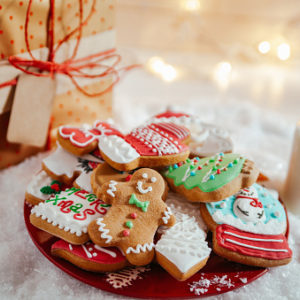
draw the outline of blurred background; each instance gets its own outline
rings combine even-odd
[[[191,103],[202,102],[205,106],[208,102],[216,108],[226,103],[230,106],[243,103],[277,113],[295,123],[299,120],[300,105],[298,99],[300,88],[300,75],[299,71],[300,57],[299,33],[300,29],[300,11],[299,2],[292,0],[287,1],[273,0],[249,0],[243,1],[233,0],[117,0],[116,15],[117,43],[126,63],[140,63],[146,65],[143,70],[131,71],[117,89],[117,96],[116,111],[126,109],[125,102],[129,105],[138,101],[123,99],[127,96],[133,99],[142,99],[150,113],[157,111],[157,103],[178,106],[193,110]],[[136,124],[141,120],[138,113]],[[122,90],[126,85],[126,93]],[[214,119],[207,116],[203,118]]]

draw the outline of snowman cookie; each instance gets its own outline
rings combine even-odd
[[[101,198],[104,202],[112,205],[107,215],[96,220],[91,223],[88,228],[88,232],[92,241],[99,246],[106,247],[117,246],[123,251],[128,261],[134,265],[145,265],[151,262],[154,256],[154,235],[160,225],[171,226],[175,223],[175,218],[162,199],[165,187],[164,181],[159,173],[151,169],[144,168],[135,172],[129,182],[121,182],[111,181],[102,185],[101,192]]]
[[[103,136],[112,135],[118,135],[123,136],[120,132],[111,125],[105,122],[96,121],[93,127],[84,127],[79,128],[66,125],[59,127],[57,137],[59,144],[69,152],[77,156],[84,155],[96,150],[98,142]]]
[[[42,161],[42,167],[45,172],[52,178],[61,182],[67,185],[73,185],[78,188],[83,189],[89,192],[92,192],[91,181],[91,176],[92,172],[99,164],[104,163],[99,153],[97,150],[88,154],[86,154],[80,157],[72,154],[67,151],[58,144],[56,150],[47,157]]]
[[[171,123],[186,127],[191,132],[191,138],[188,144],[190,149],[190,157],[204,157],[211,156],[217,153],[223,152],[224,153],[229,153],[233,152],[233,143],[230,137],[228,132],[212,124],[208,124],[201,121],[199,117],[167,110],[167,111],[161,114],[155,116],[151,121],[155,123],[160,122]]]
[[[229,153],[229,154],[220,153],[211,157],[203,158],[201,159],[197,157],[192,159],[188,159],[184,162],[182,162],[169,166],[168,170],[164,171],[163,174],[170,186],[172,190],[185,196],[189,201],[196,202],[212,202],[219,201],[237,192],[241,189],[252,185],[257,179],[259,172],[252,161],[246,159],[238,154]]]
[[[42,170],[33,176],[29,184],[26,189],[25,196],[26,203],[33,206],[45,201],[46,200],[50,199],[53,195],[58,194],[64,189],[63,184],[57,180],[53,180],[45,171]]]
[[[118,248],[114,247],[106,248],[101,247],[96,245],[90,241],[84,244],[80,245],[74,245],[67,242],[63,240],[59,240],[51,246],[51,254],[64,259],[77,266],[85,270],[95,272],[107,272],[116,271],[123,268],[128,265],[128,263],[125,257]]]
[[[99,141],[99,149],[104,160],[114,168],[121,171],[128,171],[133,170],[139,167],[162,167],[179,162],[186,159],[189,154],[189,148],[184,144],[189,138],[189,131],[184,127],[169,123],[161,123],[151,124],[139,127],[135,129],[127,135],[122,137],[118,135],[103,136]]]
[[[119,182],[118,181],[124,182],[128,182],[131,178],[135,170],[129,172],[114,170],[109,164],[105,163],[101,164],[99,164],[93,171],[91,175],[91,183],[93,191],[96,195],[97,197],[101,197],[101,186],[105,183],[111,181]],[[162,198],[165,201],[168,193],[168,186],[166,182],[165,183],[165,190]]]
[[[32,208],[30,216],[30,222],[36,227],[73,244],[85,244],[89,239],[87,232],[87,228],[90,222],[106,214],[107,211],[110,205],[105,204],[94,195],[87,192],[87,191],[78,189],[73,187],[53,196],[49,199],[45,200],[45,202],[40,203]]]
[[[243,189],[234,195],[218,202],[201,204],[201,213],[205,222],[213,232],[213,250],[219,255],[233,261],[249,265],[265,267],[271,267],[286,264],[290,262],[293,253],[289,247],[285,234],[287,229],[287,218],[285,210],[275,193],[257,184],[253,184],[251,187]]]
[[[200,208],[198,203],[188,203],[185,198],[177,194],[169,193],[166,203],[171,209],[176,218],[176,223],[173,227],[169,228],[164,227],[159,229],[160,237],[155,247],[156,257],[157,262],[169,273],[178,280],[183,281],[188,279],[202,268],[204,267],[210,255],[211,250],[205,240],[207,228],[200,215]]]

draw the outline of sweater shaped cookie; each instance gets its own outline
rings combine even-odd
[[[169,123],[156,123],[136,128],[129,134],[123,137],[116,135],[105,136],[99,140],[99,149],[103,158],[113,167],[121,171],[127,171],[135,169],[139,167],[161,167],[176,163],[186,159],[188,157],[189,153],[188,147],[184,144],[189,138],[189,130],[181,126]]]
[[[63,148],[75,155],[79,156],[90,153],[90,152],[94,151],[97,147],[98,140],[105,136],[112,135],[123,136],[120,132],[112,126],[106,122],[96,121],[93,127],[89,128],[81,127],[81,128],[69,126],[65,125],[66,126],[60,126],[58,130],[58,141]]]
[[[162,199],[165,187],[164,181],[159,173],[151,169],[143,168],[134,173],[130,181],[126,182],[117,182],[112,180],[102,186],[101,193],[101,198],[108,204],[112,204],[111,208],[106,216],[99,218],[91,223],[88,228],[88,232],[90,237],[94,243],[102,247],[107,247],[116,246],[121,248],[129,262],[134,265],[146,265],[152,261],[154,254],[154,245],[153,240],[156,230],[160,225],[171,226],[175,223],[175,218]]]

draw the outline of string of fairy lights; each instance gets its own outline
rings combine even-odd
[[[276,61],[280,62],[284,62],[290,59],[292,52],[291,45],[283,37],[275,39],[257,41],[257,44],[252,47],[245,49],[238,45],[233,45],[232,48],[237,48],[230,51],[233,53],[238,53],[240,49],[245,50],[244,57],[247,57],[247,60],[251,62],[263,62],[261,63],[269,62],[276,63]],[[180,75],[180,71],[176,66],[166,62],[164,58],[155,56],[150,58],[147,64],[148,70],[153,73],[166,82],[171,82],[177,79]],[[205,37],[207,41],[219,49],[223,50],[225,60],[217,63],[213,69],[213,78],[220,83],[226,85],[229,77],[230,77],[233,70],[233,64],[231,60],[234,59],[233,55],[228,54],[224,46],[220,44],[211,37]],[[180,0],[180,9],[191,14],[201,14],[201,0]]]

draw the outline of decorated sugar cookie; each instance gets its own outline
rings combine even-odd
[[[101,197],[101,188],[103,184],[112,180],[117,182],[119,181],[124,182],[128,182],[131,178],[135,170],[129,172],[114,170],[109,164],[105,163],[101,164],[99,164],[93,171],[91,175],[91,183],[93,191],[96,195],[97,197]],[[168,186],[166,182],[165,183],[165,190],[162,198],[165,201],[168,193]]]
[[[88,228],[88,232],[93,242],[102,247],[118,246],[123,251],[128,261],[134,265],[146,265],[152,261],[154,254],[154,245],[153,240],[156,230],[160,225],[171,226],[175,223],[175,219],[170,210],[161,198],[164,192],[165,186],[164,181],[159,173],[151,169],[144,168],[136,171],[128,182],[121,182],[111,181],[102,185],[101,199],[112,206],[107,215],[96,220],[91,223]]]
[[[52,178],[62,182],[68,185],[73,185],[78,188],[83,189],[89,192],[92,192],[91,183],[91,174],[93,170],[99,165],[97,164],[104,163],[99,153],[99,151],[95,151],[80,157],[74,155],[70,153],[58,145],[57,149],[42,161],[42,167],[48,175]]]
[[[96,121],[92,128],[87,128],[83,127],[81,128],[64,125],[59,127],[58,134],[58,141],[62,147],[66,149],[68,152],[72,153],[77,156],[81,156],[82,155],[87,154],[93,151],[97,148],[98,140],[104,136],[113,135],[117,135],[123,136],[120,132],[111,125],[105,122]]]
[[[198,158],[188,159],[184,162],[182,162],[169,166],[168,170],[163,173],[164,176],[173,190],[185,196],[189,201],[196,202],[212,202],[221,200],[235,193],[242,188],[250,186],[256,181],[259,173],[253,162],[244,158],[238,154],[225,154],[221,153],[214,156],[200,159]]]
[[[285,234],[287,227],[287,217],[285,211],[276,194],[257,184],[253,184],[251,187],[243,189],[234,195],[218,202],[201,204],[201,213],[205,222],[213,232],[213,248],[216,253],[230,260],[256,266],[269,267],[286,264],[290,262],[292,255]]]
[[[73,245],[63,240],[59,240],[51,246],[51,253],[56,256],[60,257],[85,270],[95,272],[104,272],[115,271],[124,268],[128,263],[125,257],[118,248],[114,247],[104,248],[94,244],[90,241],[84,244],[80,245]]]
[[[54,180],[44,171],[40,171],[40,172],[33,176],[28,186],[27,187],[25,195],[26,202],[31,205],[36,205],[47,200],[51,197],[56,194],[59,194],[63,188],[63,187],[62,183],[56,180]]]
[[[78,189],[74,187],[63,191],[60,194],[56,194],[52,197],[44,202],[37,205],[31,210],[30,221],[34,226],[73,244],[83,244],[89,240],[89,237],[87,233],[87,228],[90,222],[106,214],[107,211],[110,205],[106,204],[100,200],[93,194],[88,193],[87,191]]]
[[[155,247],[156,254],[156,258],[159,264],[174,277],[178,280],[184,281],[204,267],[209,257],[211,251],[206,242],[206,227],[201,218],[199,204],[188,203],[183,197],[177,194],[170,193],[166,202],[176,217],[176,224],[170,228],[165,228],[162,230],[162,234]]]
[[[205,157],[214,155],[216,153],[221,153],[219,152],[228,153],[233,152],[233,143],[228,133],[223,129],[219,128],[212,124],[203,123],[199,117],[186,114],[182,113],[178,113],[168,110],[166,112],[155,116],[152,120],[152,122],[161,122],[172,123],[183,126],[190,130],[191,135],[191,139],[189,143],[190,152],[192,157]]]
[[[139,167],[160,167],[179,162],[187,158],[189,154],[188,148],[183,142],[189,139],[189,131],[185,128],[175,124],[165,123],[156,123],[136,128],[129,134],[123,137],[116,135],[105,136],[99,140],[99,148],[103,159],[116,169],[123,171],[127,171],[135,169]]]

